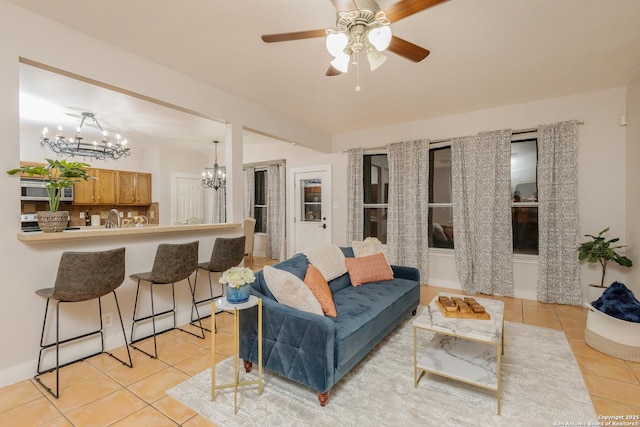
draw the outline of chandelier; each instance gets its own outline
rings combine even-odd
[[[47,137],[48,129],[46,126],[43,130],[40,144],[43,148],[46,146],[59,156],[94,158],[99,160],[118,159],[122,157],[126,157],[130,155],[130,150],[127,146],[128,142],[127,139],[122,139],[120,134],[116,134],[116,143],[112,142],[109,137],[107,132],[101,126],[93,113],[87,112],[83,112],[80,124],[76,129],[76,133],[74,137],[66,138],[62,133],[63,129],[60,125],[54,140]],[[85,142],[81,133],[83,125],[87,119],[91,119],[101,132],[101,141],[94,140],[91,142]]]
[[[206,167],[204,172],[202,172],[202,186],[206,188],[212,188],[216,190],[216,191],[220,188],[225,188],[226,180],[226,175],[219,166],[217,159],[218,150],[218,145],[219,141],[213,141],[215,148],[215,159],[213,168],[208,168]]]
[[[383,53],[390,45],[392,37],[392,32],[389,26],[391,22],[383,10],[372,11],[364,9],[352,11],[338,11],[337,30],[327,30],[326,45],[328,52],[335,58],[330,62],[334,68],[343,73],[347,73],[350,64],[356,66],[359,81],[359,74],[360,54],[366,54],[372,72],[383,64],[387,58]],[[360,91],[359,83],[355,90]]]

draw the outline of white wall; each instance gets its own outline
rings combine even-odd
[[[626,207],[626,238],[624,242],[629,246],[627,255],[631,258],[634,264],[625,283],[634,293],[636,298],[640,298],[640,194],[638,187],[640,179],[640,75],[628,85],[626,117],[627,121],[627,140],[626,163],[627,170]]]
[[[25,58],[201,113],[204,117],[221,118],[303,145],[315,146],[326,151],[330,149],[331,141],[329,136],[298,122],[135,56],[42,18],[4,1],[0,0],[0,37],[3,41],[0,50],[0,127],[3,131],[0,171],[17,167],[20,159],[19,90],[19,57]],[[20,207],[18,178],[0,174],[0,197],[6,207],[0,210],[0,268],[2,272],[2,295],[0,302],[0,342],[8,343],[0,353],[0,387],[34,375],[44,303],[33,291],[52,285],[61,252],[65,250],[98,250],[123,245],[127,247],[127,274],[149,269],[158,242],[152,238],[129,239],[113,241],[87,240],[77,244],[26,244],[18,241]],[[142,169],[154,173],[154,199],[167,206],[165,190],[169,187],[162,176],[170,176],[172,169],[180,167],[169,155],[153,150],[145,152]],[[130,322],[135,284],[128,278],[119,290],[124,318]],[[208,259],[213,241],[212,236],[201,238],[201,259]],[[185,309],[179,316],[189,315],[181,285],[180,306]],[[201,236],[187,235],[166,240],[185,240]],[[108,330],[107,342],[112,342],[114,335]],[[171,217],[163,211],[160,217]],[[155,173],[158,167],[164,174]],[[137,163],[133,169],[140,169]]]
[[[607,226],[611,227],[611,235],[624,237],[626,228],[625,198],[626,176],[625,148],[626,144],[626,128],[618,125],[618,117],[626,111],[626,88],[619,88],[604,91],[541,101],[433,119],[401,125],[338,135],[334,137],[334,182],[346,182],[346,168],[335,165],[339,162],[346,165],[346,155],[340,152],[349,148],[382,146],[392,142],[422,138],[442,139],[473,134],[483,131],[499,129],[522,129],[533,128],[540,124],[575,119],[586,122],[579,129],[578,175],[580,234],[597,233]],[[514,281],[517,297],[536,299],[537,264],[534,257],[514,256]],[[430,265],[429,284],[459,288],[452,252],[433,250],[430,254]],[[339,209],[334,212],[333,240],[339,244],[345,244],[346,222],[346,209]],[[586,288],[587,284],[597,282],[600,273],[594,266],[584,265],[580,269],[582,286]],[[607,281],[619,280],[625,281],[628,271],[612,266],[607,275]],[[345,187],[334,186],[334,200],[346,201]]]

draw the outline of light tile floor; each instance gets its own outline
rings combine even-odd
[[[187,427],[212,426],[209,421],[165,394],[165,390],[206,369],[210,363],[210,332],[203,341],[177,329],[159,336],[159,359],[155,360],[133,349],[134,368],[130,369],[109,357],[102,355],[62,368],[60,378],[62,391],[59,399],[54,399],[32,380],[26,380],[0,389],[0,426],[119,426],[183,426]],[[586,308],[542,303],[514,298],[494,297],[505,301],[505,320],[552,328],[564,331],[573,350],[597,413],[603,415],[640,415],[640,363],[627,362],[598,352],[584,343],[583,334],[586,318]],[[216,356],[219,362],[233,354],[233,315],[221,312],[216,318],[218,325]],[[440,291],[463,293],[459,291],[424,285],[421,289],[421,303],[426,304]],[[271,262],[265,259],[256,259],[254,266],[256,270]],[[121,356],[125,347],[115,350]],[[142,345],[153,345],[150,339]],[[206,327],[211,324],[207,318]]]

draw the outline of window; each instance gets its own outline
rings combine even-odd
[[[255,233],[267,233],[267,173],[265,169],[254,171],[254,213],[256,220]]]
[[[511,148],[511,176],[513,252],[518,254],[538,255],[538,209],[537,186],[537,139],[529,134],[515,134],[512,139]],[[431,231],[429,238],[429,246],[433,248],[453,249],[454,245],[451,155],[451,146],[431,147],[429,154],[429,227]],[[378,238],[382,243],[386,243],[388,195],[389,180],[387,154],[364,155],[363,179],[364,183],[364,237],[373,236]]]
[[[364,197],[363,201],[364,209],[364,224],[363,237],[376,237],[385,245],[387,241],[387,217],[389,182],[389,172],[387,154],[374,154],[372,155],[365,155],[363,161],[364,165],[363,176]]]
[[[537,184],[537,138],[518,139],[515,135],[511,145],[511,176],[513,253],[538,255],[538,207]]]
[[[451,146],[446,147],[434,148],[429,150],[429,230],[431,230],[429,237],[429,247],[451,249],[454,247],[453,220],[452,185],[451,170]]]

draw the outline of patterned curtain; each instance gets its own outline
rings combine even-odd
[[[513,296],[511,204],[510,173],[511,130],[502,130],[482,133],[475,136],[452,139],[452,161],[453,219],[455,238],[454,252],[458,277],[463,290],[469,294],[480,293]]]
[[[387,146],[389,170],[389,191],[387,237],[387,251],[391,263],[415,267],[420,270],[421,282],[428,283],[428,233],[429,159],[429,142],[425,140],[417,140],[391,144]]]
[[[217,224],[218,223],[226,223],[226,188],[220,188],[213,191],[213,203],[212,222]],[[225,172],[224,167],[221,171]]]
[[[255,168],[250,167],[243,170],[244,176],[244,200],[243,204],[244,208],[244,218],[254,218],[254,209],[255,201],[254,203],[255,193]]]
[[[577,193],[577,121],[571,121],[538,126],[538,193],[539,201],[538,210],[539,242],[537,298],[542,302],[579,305],[583,302],[579,279],[579,267],[576,249],[579,245],[579,235]]]
[[[267,166],[267,228],[266,251],[266,257],[272,259],[285,260],[285,165],[273,164]]]
[[[346,244],[350,246],[352,241],[363,241],[364,218],[363,195],[363,148],[357,148],[348,150],[347,187],[347,223]]]

